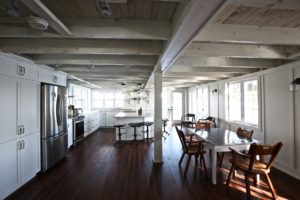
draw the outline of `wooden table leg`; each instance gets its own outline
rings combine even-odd
[[[212,167],[212,184],[216,184],[216,180],[217,166],[217,152],[214,150],[212,150],[212,163],[211,161]]]

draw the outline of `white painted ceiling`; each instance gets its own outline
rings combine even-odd
[[[34,60],[37,64],[45,64],[102,87],[110,89],[120,88],[125,89],[137,87],[138,84],[146,84],[154,69],[163,71],[163,87],[187,87],[198,84],[224,79],[274,67],[300,59],[300,0],[232,0],[228,1],[218,0],[213,1],[205,0],[108,0],[113,15],[109,18],[101,18],[96,7],[96,0],[22,0],[17,4],[22,15],[17,19],[6,14],[11,0],[1,0],[0,5],[0,51],[18,54]],[[26,23],[26,18],[30,15],[38,15],[46,19],[49,23],[50,28],[43,32],[30,29]],[[76,79],[70,78],[70,81],[80,84]],[[120,84],[126,82],[126,87]]]

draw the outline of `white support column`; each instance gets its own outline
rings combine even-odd
[[[154,78],[154,158],[153,162],[156,163],[163,163],[162,140],[162,100],[161,96],[162,92],[162,73],[159,69],[158,71],[160,72],[155,71],[153,72]]]

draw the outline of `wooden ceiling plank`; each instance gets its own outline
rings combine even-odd
[[[223,67],[232,67],[261,68],[270,68],[274,67],[279,66],[285,63],[284,60],[278,60],[262,59],[258,59],[236,58],[216,57],[194,56],[180,56],[173,65],[174,66],[187,66],[194,67],[199,66],[216,67],[214,66]]]
[[[73,34],[72,33],[56,16],[39,0],[22,0],[20,1],[24,4],[36,14],[46,20],[52,28],[60,34],[69,36]]]
[[[32,40],[24,39],[17,39],[8,38],[4,39],[0,39],[0,49],[4,52],[12,53],[35,54],[85,54],[126,55],[160,55],[162,47],[161,46],[161,42],[157,41],[150,41],[120,40],[78,39],[30,39]]]
[[[206,27],[206,29],[199,33],[194,39],[194,41],[209,42],[216,42],[239,43],[261,44],[272,45],[300,45],[300,28],[275,27],[257,26],[244,25],[224,24],[211,24]]]
[[[253,44],[231,43],[219,43],[197,42],[192,42],[189,46],[183,53],[183,55],[190,56],[212,56],[212,57],[216,56],[225,57],[254,58],[277,59],[289,59],[288,55],[289,55],[291,51],[299,51],[300,47],[296,46],[287,46],[267,45]]]
[[[153,40],[168,40],[171,30],[171,26],[170,22],[164,21],[138,20],[104,20],[98,19],[97,21],[92,19],[62,19],[72,32],[72,36],[59,35],[55,33],[50,30],[45,32],[34,30],[26,26],[16,25],[0,24],[0,38],[65,38],[81,38],[86,39],[90,38],[99,39],[130,39]],[[3,18],[0,20],[4,20],[8,18]]]
[[[122,56],[100,55],[59,55],[55,54],[43,55],[39,55],[35,54],[37,55],[31,55],[31,58],[38,64],[42,64],[49,65],[51,64],[56,65],[54,64],[62,65],[66,64],[81,65],[120,65],[133,66],[135,65],[142,66],[146,65],[147,66],[151,65],[154,66],[156,62],[156,57],[154,56]]]

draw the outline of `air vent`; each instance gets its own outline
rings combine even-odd
[[[28,25],[32,28],[38,30],[43,31],[47,30],[48,26],[48,22],[45,20],[39,17],[35,16],[29,16],[27,19]]]

